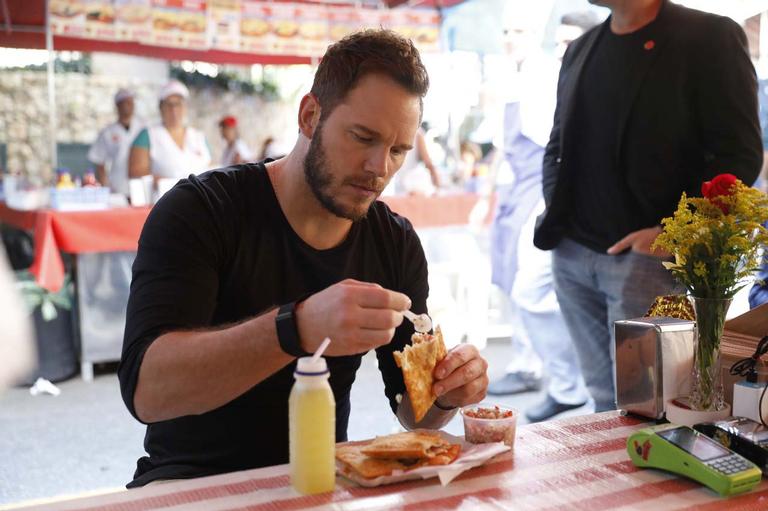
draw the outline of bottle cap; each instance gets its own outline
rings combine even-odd
[[[328,369],[325,358],[320,357],[313,362],[312,357],[303,357],[298,359],[295,374],[299,375],[314,376],[328,373]]]

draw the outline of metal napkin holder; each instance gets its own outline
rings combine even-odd
[[[690,389],[690,375],[692,367],[695,333],[695,322],[665,317],[645,317],[615,322],[615,368],[614,372],[617,408],[635,414],[655,419],[662,419],[665,414],[665,405],[667,401],[688,393]]]

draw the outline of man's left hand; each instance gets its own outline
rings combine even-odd
[[[650,255],[658,257],[669,257],[671,254],[659,249],[653,250],[651,248],[652,244],[661,233],[663,229],[659,226],[656,226],[648,228],[642,229],[632,232],[607,249],[608,255],[616,255],[621,253],[628,249],[634,252],[646,255]]]
[[[476,347],[467,344],[463,344],[452,349],[436,367],[434,373],[436,381],[433,387],[439,405],[444,408],[459,407],[480,402],[485,398],[489,380],[487,373],[488,364],[485,359],[481,357]]]

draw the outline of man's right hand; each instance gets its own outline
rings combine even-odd
[[[411,301],[406,295],[385,289],[376,284],[347,279],[331,286],[311,296],[297,305],[296,312],[297,326],[303,349],[311,353],[315,351],[326,336],[333,340],[326,351],[327,355],[336,356],[349,355],[366,352],[389,342],[393,338],[395,330],[403,321],[402,311],[410,309]]]

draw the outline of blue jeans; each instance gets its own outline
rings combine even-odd
[[[553,269],[557,298],[578,354],[585,383],[595,403],[595,412],[615,409],[615,368],[614,321],[644,316],[657,296],[671,294],[677,291],[671,273],[662,266],[663,259],[648,255],[630,252],[614,256],[596,252],[569,239],[563,239],[553,253]]]
[[[589,397],[580,369],[577,355],[572,342],[555,294],[552,269],[552,254],[536,248],[533,244],[533,235],[537,216],[545,210],[544,200],[542,198],[522,228],[517,251],[518,268],[512,289],[512,297],[518,309],[523,325],[531,344],[543,365],[544,374],[548,377],[547,393],[556,401],[563,404],[575,405],[584,403]]]

